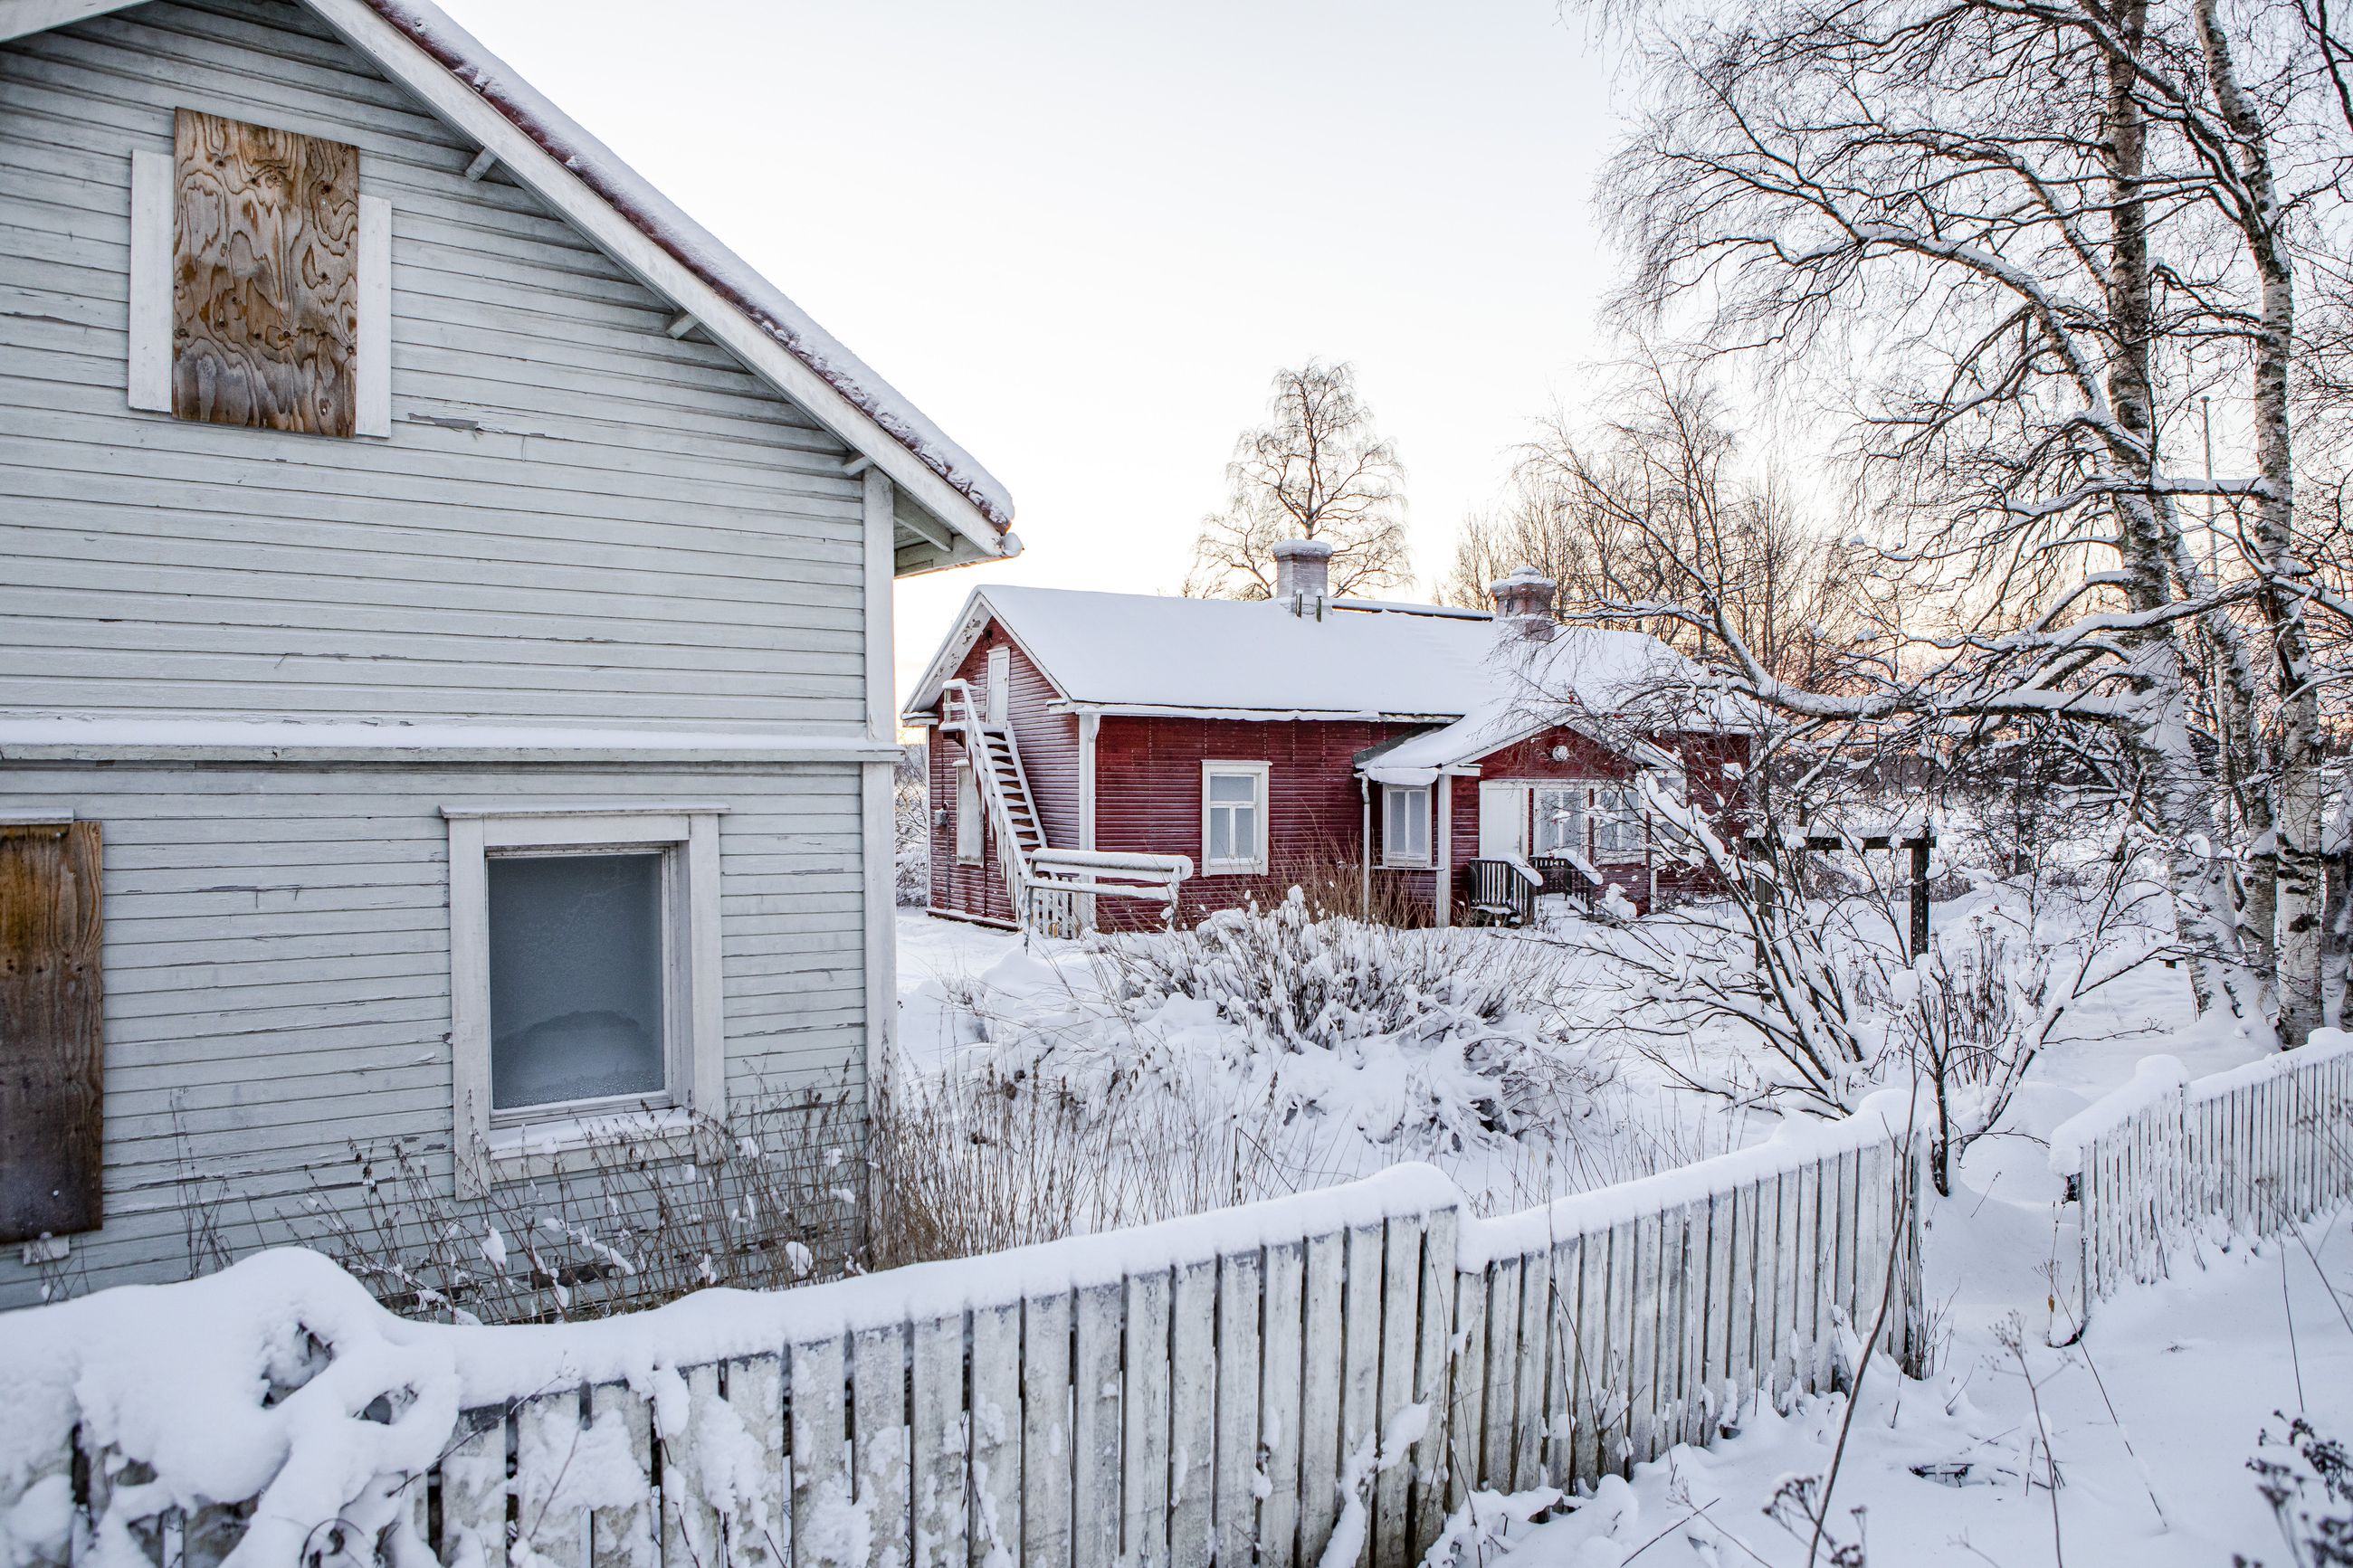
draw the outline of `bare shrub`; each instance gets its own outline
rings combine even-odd
[[[1106,994],[1131,1009],[1151,1009],[1180,997],[1208,1004],[1255,1048],[1291,1052],[1335,1051],[1377,1037],[1458,1055],[1462,1067],[1489,1085],[1473,1107],[1487,1131],[1514,1135],[1554,1115],[1563,1096],[1591,1089],[1588,1058],[1574,1046],[1552,1001],[1559,989],[1559,956],[1546,946],[1472,932],[1405,931],[1351,919],[1317,919],[1303,890],[1295,889],[1278,906],[1219,912],[1191,930],[1145,940],[1110,938],[1094,949]]]
[[[838,1276],[860,1267],[865,1177],[864,1093],[857,1089],[765,1093],[731,1110],[726,1121],[669,1114],[615,1117],[603,1135],[567,1153],[559,1173],[495,1184],[482,1195],[455,1194],[446,1164],[411,1140],[353,1147],[357,1182],[349,1194],[320,1185],[308,1202],[307,1240],[366,1285],[386,1308],[407,1316],[492,1323],[589,1319],[654,1306],[712,1285],[769,1289]]]

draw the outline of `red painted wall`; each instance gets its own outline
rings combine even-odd
[[[972,683],[976,701],[986,702],[987,661],[992,647],[1009,649],[1008,719],[1048,844],[1062,847],[1077,847],[1080,836],[1078,719],[1047,710],[1060,696],[1020,647],[992,623],[959,666],[957,675]],[[934,729],[930,764],[934,826],[932,830],[932,907],[1001,921],[1013,919],[993,830],[984,832],[984,860],[979,866],[959,864],[955,858],[955,763],[965,759],[960,742]]]
[[[1105,716],[1097,738],[1097,847],[1102,850],[1173,854],[1201,860],[1202,763],[1209,760],[1269,763],[1268,875],[1198,875],[1184,886],[1179,919],[1195,921],[1211,910],[1280,899],[1308,861],[1355,867],[1360,855],[1363,805],[1353,766],[1357,752],[1420,726],[1364,721],[1242,721]],[[1103,924],[1113,924],[1108,900],[1100,912]]]

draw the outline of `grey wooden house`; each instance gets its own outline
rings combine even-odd
[[[870,370],[428,4],[417,0],[0,0],[0,1306],[29,1301],[63,1256],[86,1287],[174,1275],[187,1266],[183,1198],[195,1176],[267,1204],[303,1193],[357,1141],[410,1139],[459,1187],[512,1179],[557,1160],[614,1108],[683,1120],[776,1085],[857,1083],[886,1040],[892,1003],[891,589],[893,576],[1012,553],[1009,503],[994,480]]]

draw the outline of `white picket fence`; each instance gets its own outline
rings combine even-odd
[[[2331,1210],[2353,1197],[2353,1034],[2317,1031],[2306,1046],[2193,1081],[2172,1057],[2146,1058],[2130,1082],[2053,1130],[2052,1168],[2067,1181],[2080,1231],[2080,1288],[2085,1309],[2128,1283],[2156,1281],[2191,1238],[2212,1229],[2261,1237]]]
[[[285,1305],[194,1356],[182,1347],[109,1373],[139,1312],[96,1298],[0,1321],[0,1384],[40,1391],[46,1447],[25,1473],[9,1473],[0,1444],[0,1561],[213,1568],[244,1538],[239,1563],[376,1560],[391,1568],[1271,1568],[1338,1561],[1400,1568],[1419,1559],[1470,1489],[1588,1488],[1679,1443],[1707,1442],[1744,1404],[1785,1402],[1851,1376],[1858,1347],[1878,1326],[1877,1350],[1909,1364],[1921,1350],[1916,1163],[1905,1134],[1907,1101],[1788,1134],[1757,1148],[1495,1220],[1466,1215],[1443,1176],[1408,1166],[1349,1187],[1012,1253],[774,1294],[702,1298],[622,1321],[548,1328],[454,1328],[396,1323],[364,1301],[302,1320],[311,1338],[355,1361],[364,1321],[399,1352],[371,1375],[397,1390],[361,1406],[373,1383],[320,1392],[323,1372],[262,1410],[238,1409],[218,1425],[231,1434],[269,1419],[291,1435],[290,1458],[244,1498],[194,1497],[153,1424],[124,1405],[217,1397],[217,1381],[174,1389],[181,1366],[290,1339]],[[365,1500],[319,1491],[321,1475],[354,1470],[321,1431],[360,1431],[389,1453],[417,1421],[452,1433],[429,1461],[379,1469]],[[245,1293],[265,1300],[344,1299],[300,1274]],[[164,1310],[238,1272],[147,1293]],[[5,1521],[69,1515],[62,1534]],[[332,1274],[322,1259],[255,1260]],[[454,1389],[446,1411],[416,1391]]]

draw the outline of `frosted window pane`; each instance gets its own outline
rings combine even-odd
[[[1209,830],[1209,859],[1219,863],[1233,858],[1231,826],[1231,812],[1225,810],[1214,810],[1210,815]]]
[[[1234,848],[1232,852],[1235,858],[1244,860],[1255,859],[1257,853],[1257,833],[1254,809],[1237,807],[1232,812]]]
[[[661,855],[636,854],[491,858],[487,864],[493,1108],[501,1110],[609,1096],[659,1094],[664,1087]]]
[[[1253,776],[1241,774],[1212,774],[1210,782],[1212,801],[1248,804],[1256,800],[1256,781]]]

